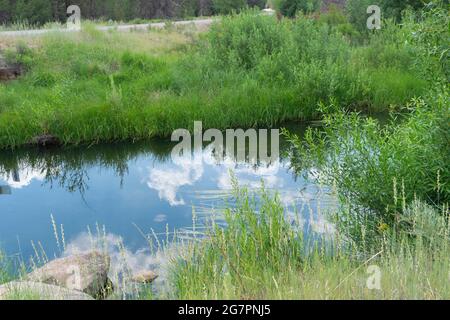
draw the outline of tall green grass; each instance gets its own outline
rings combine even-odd
[[[321,22],[304,17],[294,20],[284,19],[279,22],[273,17],[261,16],[252,10],[240,14],[222,18],[204,35],[185,35],[166,31],[134,34],[102,33],[89,24],[80,35],[47,35],[38,49],[11,51],[7,56],[23,64],[27,71],[19,80],[0,84],[0,147],[14,147],[28,143],[33,137],[43,134],[53,134],[66,144],[95,143],[102,141],[133,140],[170,135],[173,130],[181,127],[191,129],[195,120],[202,120],[205,128],[270,127],[288,120],[314,119],[322,116],[317,104],[334,98],[344,106],[376,112],[405,105],[410,98],[422,95],[428,86],[421,74],[410,62],[414,56],[414,48],[403,40],[402,27],[395,25],[370,40],[368,45],[353,47],[347,36]],[[380,63],[371,62],[374,55]],[[393,54],[393,47],[400,53]]]
[[[6,255],[3,251],[0,251],[0,284],[2,284],[8,282],[11,278],[10,262]]]
[[[305,234],[298,224],[300,218],[287,217],[285,210],[276,196],[270,196],[264,190],[260,195],[261,205],[256,205],[253,196],[243,189],[236,189],[236,208],[225,210],[226,228],[214,225],[201,241],[192,243],[183,256],[173,262],[170,281],[173,285],[173,297],[180,299],[448,299],[450,295],[450,284],[448,280],[450,269],[449,225],[448,217],[439,214],[432,208],[417,201],[410,204],[402,217],[412,222],[410,230],[399,233],[385,230],[378,247],[365,250],[361,247],[348,241],[346,233],[338,232],[332,238],[315,236],[310,233]],[[368,266],[375,266],[380,272],[380,289],[371,289],[366,285],[373,272]]]

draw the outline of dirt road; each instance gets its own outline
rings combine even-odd
[[[139,24],[126,25],[110,26],[97,26],[96,28],[101,31],[117,30],[121,32],[129,32],[142,30],[155,29],[162,29],[168,24],[165,22],[157,22],[159,23]],[[46,29],[30,30],[10,31],[6,31],[0,32],[0,37],[8,37],[27,36],[40,35],[45,34],[51,32],[78,32],[75,30],[61,28],[59,29]],[[209,27],[214,20],[212,18],[203,19],[183,21],[176,21],[172,22],[172,25],[177,26],[183,26],[194,25],[198,29],[205,29]]]

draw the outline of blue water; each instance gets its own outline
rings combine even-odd
[[[319,216],[317,207],[320,200],[324,207],[330,203],[330,197],[313,179],[307,180],[303,177],[298,177],[289,169],[289,160],[281,158],[273,162],[254,165],[229,159],[217,163],[208,148],[195,150],[194,154],[202,154],[204,160],[195,162],[187,158],[179,163],[174,163],[169,155],[173,144],[167,141],[152,141],[138,144],[119,144],[47,150],[29,149],[3,152],[0,156],[0,246],[9,256],[17,256],[25,261],[36,254],[33,244],[37,251],[44,250],[48,257],[57,256],[74,247],[87,247],[92,234],[104,233],[113,241],[120,241],[131,252],[137,252],[148,246],[147,235],[154,235],[164,238],[167,230],[171,231],[182,228],[189,230],[193,224],[193,206],[196,212],[195,219],[198,224],[222,207],[232,187],[230,173],[233,172],[240,184],[253,189],[259,188],[263,179],[266,188],[279,191],[281,200],[288,212],[301,211],[305,221],[309,223],[316,218],[315,227],[321,233],[327,223]],[[56,238],[52,218],[53,217],[58,235]],[[282,154],[287,145],[282,144]]]

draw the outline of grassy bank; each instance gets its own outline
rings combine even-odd
[[[287,120],[317,119],[322,113],[318,106],[319,101],[326,103],[333,99],[343,105],[358,110],[378,112],[405,105],[412,97],[421,96],[430,85],[421,73],[422,64],[415,64],[416,48],[405,41],[403,28],[392,23],[376,34],[368,34],[364,43],[355,44],[351,36],[344,33],[327,21],[301,17],[295,20],[284,19],[279,22],[273,17],[261,16],[251,11],[236,16],[224,17],[205,34],[199,35],[193,30],[122,34],[114,32],[102,33],[87,25],[82,33],[75,35],[51,35],[43,37],[37,48],[30,49],[22,43],[15,52],[5,53],[10,60],[22,63],[28,71],[17,81],[0,84],[0,144],[3,148],[19,146],[42,134],[52,134],[65,143],[95,143],[101,141],[134,140],[158,136],[168,136],[175,128],[192,128],[194,120],[203,120],[204,128],[269,127]]]
[[[448,280],[450,269],[450,257],[448,218],[430,207],[419,202],[412,202],[405,213],[415,223],[401,233],[386,231],[380,238],[379,245],[369,250],[348,241],[347,234],[338,230],[335,234],[314,235],[310,229],[306,234],[301,226],[302,215],[288,217],[279,200],[263,192],[261,196],[262,202],[260,206],[255,206],[253,195],[249,195],[244,189],[236,192],[237,206],[225,212],[227,228],[214,227],[202,242],[193,244],[181,259],[176,261],[172,271],[173,297],[184,299],[446,299],[450,298],[450,284]],[[380,274],[379,283],[373,277]]]

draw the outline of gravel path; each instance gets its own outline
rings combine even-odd
[[[129,32],[141,30],[156,29],[161,29],[166,26],[166,22],[157,22],[159,23],[139,24],[126,25],[110,26],[97,26],[96,29],[103,31],[115,30],[123,32]],[[51,32],[77,32],[77,30],[63,29],[40,29],[38,30],[32,30],[10,31],[6,31],[0,32],[0,37],[5,36],[13,37],[20,36],[27,36],[40,35]],[[202,19],[185,21],[174,21],[172,24],[176,26],[184,26],[192,24],[196,26],[196,28],[200,29],[209,27],[214,20],[211,18],[206,19]]]

